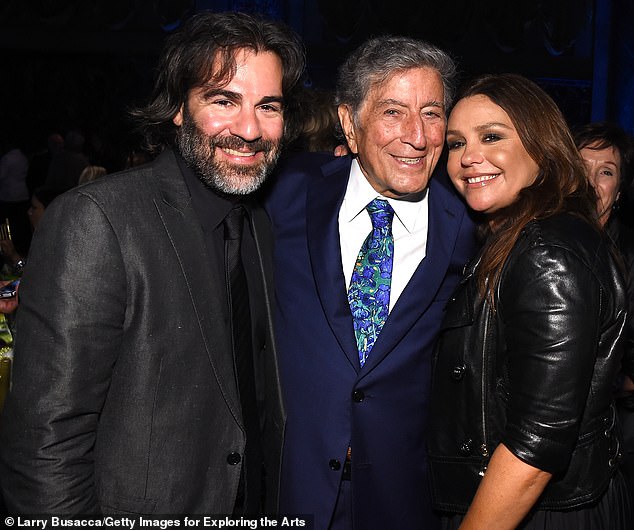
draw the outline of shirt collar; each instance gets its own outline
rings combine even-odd
[[[349,179],[344,200],[341,206],[343,219],[348,222],[353,221],[366,207],[370,202],[376,198],[387,200],[394,210],[396,216],[407,231],[411,233],[415,230],[417,223],[423,222],[421,219],[421,214],[424,202],[428,199],[428,189],[419,200],[414,202],[389,198],[377,193],[364,175],[356,158],[353,158],[351,167]]]

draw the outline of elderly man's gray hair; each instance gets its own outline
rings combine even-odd
[[[423,41],[405,37],[384,36],[368,40],[350,55],[339,70],[337,86],[337,104],[344,104],[349,106],[356,121],[359,109],[373,86],[386,80],[392,75],[400,70],[425,67],[435,69],[440,75],[444,90],[444,105],[447,110],[451,105],[455,89],[456,65],[448,54],[435,46]]]

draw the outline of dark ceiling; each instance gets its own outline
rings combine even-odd
[[[145,99],[151,86],[156,58],[166,34],[195,12],[206,9],[256,12],[288,22],[306,41],[309,62],[305,83],[331,89],[338,65],[346,54],[369,36],[386,33],[410,35],[431,41],[451,52],[458,59],[465,76],[488,71],[515,71],[536,79],[556,98],[571,124],[606,118],[621,122],[626,129],[633,131],[634,57],[634,0],[463,0],[443,1],[407,0],[265,0],[197,0],[2,0],[0,7],[0,57],[4,68],[0,92],[8,117],[4,125],[14,131],[20,129],[33,142],[40,142],[49,131],[79,127],[89,132],[98,131],[102,142],[127,142],[126,108]]]

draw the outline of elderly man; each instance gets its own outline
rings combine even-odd
[[[196,15],[166,42],[152,102],[136,114],[145,126],[149,144],[163,152],[151,164],[71,190],[49,206],[34,241],[21,288],[13,384],[2,421],[2,488],[10,513],[61,514],[254,514],[275,512],[284,421],[270,320],[270,230],[265,212],[249,199],[277,161],[284,127],[283,97],[303,71],[304,52],[296,36],[278,24],[237,13]]]
[[[352,156],[339,158],[306,153],[283,164],[267,200],[276,238],[276,324],[281,376],[287,414],[280,506],[283,512],[315,514],[315,529],[385,530],[391,528],[418,530],[434,527],[427,484],[425,440],[433,342],[440,325],[443,308],[475,248],[472,223],[442,170],[432,177],[443,149],[447,108],[450,103],[455,66],[445,52],[418,40],[386,37],[367,41],[341,66],[338,84],[338,113]]]

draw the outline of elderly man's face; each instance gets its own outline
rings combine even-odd
[[[282,87],[282,64],[278,56],[270,52],[255,53],[249,50],[239,50],[236,56],[237,71],[229,83],[223,87],[205,86],[190,90],[186,103],[172,120],[179,127],[175,141],[181,154],[205,184],[223,193],[241,195],[251,193],[259,188],[279,157],[280,145],[283,133]]]
[[[398,199],[413,199],[425,189],[442,151],[446,125],[443,84],[439,73],[431,68],[412,68],[396,72],[384,82],[371,88],[358,113],[358,124],[354,120],[350,109],[343,104],[339,109],[339,116],[351,151],[356,154],[362,171],[375,190],[385,196]]]

